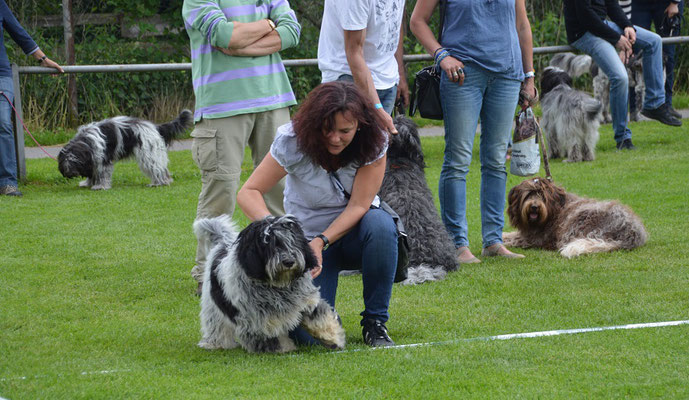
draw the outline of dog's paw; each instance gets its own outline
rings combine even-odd
[[[227,349],[231,349],[235,348],[240,345],[236,341],[232,340],[219,341],[213,340],[202,339],[202,340],[198,342],[197,346],[204,349],[208,350]]]
[[[503,242],[504,245],[509,246],[513,246],[516,242],[516,240],[519,234],[518,232],[503,232],[502,236]]]
[[[81,181],[78,186],[81,187],[90,187],[91,185],[88,179]]]
[[[91,188],[91,190],[107,190],[111,188],[111,186],[109,185],[104,185],[100,184],[98,185],[93,185]]]

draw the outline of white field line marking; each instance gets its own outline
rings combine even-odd
[[[400,349],[454,344],[462,342],[503,340],[543,337],[575,334],[613,330],[623,330],[664,327],[683,325],[689,325],[689,320],[674,321],[634,324],[600,327],[573,329],[532,332],[509,334],[483,337],[479,337],[446,341],[421,343],[398,345],[386,347],[365,348],[337,351],[332,353],[346,353],[373,350]]]
[[[327,354],[332,354],[347,353],[374,350],[398,349],[455,344],[462,342],[504,340],[553,336],[615,330],[623,330],[689,325],[689,320],[633,324],[603,327],[557,330],[509,334],[445,341],[409,344],[386,347],[368,348],[363,348],[333,352]],[[90,371],[81,372],[80,375],[99,375],[112,374],[124,372],[131,372],[131,370],[125,369],[121,370],[112,370]],[[4,378],[0,378],[0,382],[20,380],[26,380],[30,377],[22,376],[24,377]],[[38,375],[29,378],[35,379],[38,378],[48,377],[48,375]],[[62,374],[57,376],[63,376]]]

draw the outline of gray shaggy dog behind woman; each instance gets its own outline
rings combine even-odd
[[[393,120],[399,133],[392,136],[387,153],[387,164],[385,176],[379,194],[382,200],[386,201],[400,216],[408,234],[410,247],[408,278],[402,284],[416,284],[444,279],[447,273],[457,269],[459,265],[454,244],[440,218],[431,193],[426,181],[424,171],[425,165],[423,152],[417,128],[413,121],[401,116]]]

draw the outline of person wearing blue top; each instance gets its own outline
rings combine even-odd
[[[473,145],[479,119],[481,120],[480,153],[481,172],[480,203],[483,245],[482,256],[524,257],[510,251],[502,244],[507,171],[505,167],[506,154],[516,107],[522,93],[522,106],[528,106],[537,100],[534,82],[531,27],[526,13],[525,0],[443,0],[445,11],[444,26],[440,44],[428,24],[439,0],[418,0],[412,14],[409,28],[442,70],[440,88],[445,130],[445,150],[439,185],[439,196],[442,220],[454,239],[460,263],[476,263],[481,261],[469,250],[468,225],[466,215],[466,177],[471,162]]]
[[[12,104],[14,97],[14,91],[11,67],[4,44],[4,36],[2,32],[6,31],[10,36],[21,48],[25,54],[33,56],[41,66],[54,68],[60,72],[64,72],[60,66],[45,55],[19,23],[4,0],[0,0],[0,17],[1,21],[0,30],[0,91],[5,95],[0,95],[0,195],[20,197],[22,193],[18,190],[16,157],[12,119]]]
[[[301,223],[315,255],[322,267],[313,270],[314,284],[320,287],[321,296],[334,308],[339,272],[344,269],[362,269],[364,310],[361,314],[362,333],[365,343],[373,347],[394,345],[387,332],[388,309],[397,262],[397,231],[391,216],[379,207],[380,201],[377,194],[381,186],[386,166],[387,132],[383,132],[384,121],[367,96],[352,83],[344,81],[335,81],[319,85],[310,93],[291,122],[279,128],[270,151],[238,192],[237,203],[250,220],[259,220],[270,215],[263,196],[285,176],[284,203],[285,211],[295,216]],[[301,343],[311,343],[312,339],[304,332],[297,331],[294,338]]]

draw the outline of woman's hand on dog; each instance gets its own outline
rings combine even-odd
[[[457,82],[460,86],[463,85],[465,76],[464,73],[464,65],[462,62],[451,56],[447,56],[441,61],[440,65],[441,69],[447,74],[448,78],[451,82]]]
[[[315,255],[318,262],[318,266],[310,270],[311,275],[313,280],[320,275],[322,271],[322,257],[323,243],[321,239],[314,238],[310,241],[309,245],[312,250],[314,255]]]

